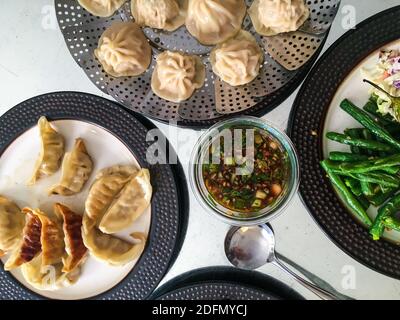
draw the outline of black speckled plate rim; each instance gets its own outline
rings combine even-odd
[[[175,182],[176,194],[178,206],[178,224],[174,242],[167,245],[172,248],[168,263],[162,266],[157,274],[154,284],[145,295],[138,298],[141,299],[147,299],[154,290],[176,260],[182,246],[186,233],[188,221],[189,201],[186,178],[182,167],[177,157],[177,163],[168,165],[157,165],[162,170],[170,170]],[[43,94],[24,101],[11,108],[0,117],[0,123],[6,117],[10,117],[26,104],[30,104],[37,99],[44,99],[48,97],[66,96],[73,95],[95,99],[100,103],[106,104],[118,111],[124,112],[128,114],[136,120],[142,126],[142,130],[146,131],[157,128],[153,123],[144,117],[128,109],[117,103],[95,95],[79,92],[62,91]],[[116,295],[120,290],[124,290],[124,286],[138,268],[144,264],[144,256],[148,254],[149,246],[156,246],[151,240],[155,231],[156,218],[154,210],[154,196],[153,194],[152,205],[152,220],[149,234],[149,238],[144,251],[139,260],[126,277],[110,289],[100,294],[93,296],[87,299],[117,299]],[[109,132],[127,146],[142,167],[148,167],[151,171],[153,167],[145,162],[133,149],[131,145],[127,144],[126,140],[105,127],[102,123],[93,120],[81,115],[65,116],[64,112],[49,110],[49,112],[44,111],[49,120],[61,120],[69,119],[81,121],[94,124]],[[8,138],[0,137],[0,156],[4,153],[7,148],[22,134],[36,125],[37,119],[44,113],[42,112],[33,119],[28,118],[24,119],[26,125],[19,123],[20,128],[9,134]],[[2,262],[0,260],[0,271],[10,282],[21,290],[26,297],[19,297],[17,292],[12,298],[21,299],[31,299],[38,300],[47,298],[29,289],[22,284],[8,272],[4,271]],[[167,139],[167,154],[175,152]],[[6,299],[10,299],[10,295],[4,296],[0,286],[0,300]]]
[[[357,261],[369,268],[377,272],[396,279],[400,279],[400,259],[398,262],[397,267],[390,270],[385,266],[386,262],[381,260],[380,257],[372,255],[374,262],[372,263],[365,258],[363,251],[368,249],[369,246],[374,248],[374,252],[383,250],[383,254],[393,255],[393,250],[400,258],[400,247],[390,242],[384,240],[378,241],[373,241],[368,232],[347,210],[341,201],[337,196],[336,192],[319,165],[319,161],[323,160],[323,138],[322,136],[325,123],[325,116],[321,117],[315,127],[305,127],[304,123],[296,127],[296,117],[299,110],[310,108],[322,108],[322,114],[326,115],[329,107],[340,85],[354,69],[358,65],[366,58],[375,51],[396,40],[400,39],[400,32],[382,33],[368,49],[362,52],[358,52],[351,64],[347,68],[343,65],[341,70],[336,69],[336,72],[342,77],[340,83],[334,87],[332,93],[323,106],[312,106],[301,100],[306,96],[308,97],[314,94],[320,94],[311,83],[314,78],[318,76],[318,71],[327,66],[325,64],[335,52],[344,44],[352,47],[352,43],[346,43],[346,41],[359,33],[368,32],[369,26],[373,25],[375,21],[390,14],[394,11],[400,13],[400,6],[395,6],[369,17],[361,22],[353,29],[345,33],[328,48],[314,66],[300,89],[292,107],[288,122],[287,131],[289,136],[293,141],[300,156],[300,162],[302,161],[301,156],[302,151],[298,146],[298,142],[294,137],[295,132],[302,131],[306,134],[310,134],[312,130],[316,130],[318,138],[314,144],[318,144],[318,168],[313,174],[321,177],[320,181],[330,190],[330,194],[326,194],[323,198],[333,200],[341,210],[340,214],[346,215],[346,220],[352,227],[352,232],[356,232],[356,236],[361,237],[364,247],[359,251],[349,243],[336,235],[335,232],[325,225],[320,219],[320,214],[319,210],[324,210],[324,208],[317,210],[312,206],[310,197],[305,193],[304,187],[309,181],[302,176],[300,180],[299,196],[305,206],[313,219],[328,238],[345,253]],[[330,86],[325,83],[326,88]]]
[[[288,300],[305,300],[302,296],[288,286],[273,278],[257,271],[251,271],[225,266],[212,266],[189,271],[170,280],[164,284],[151,295],[149,299],[156,300],[174,291],[192,286],[205,285],[212,283],[219,284],[227,283],[254,289],[264,292],[268,295],[281,299]]]

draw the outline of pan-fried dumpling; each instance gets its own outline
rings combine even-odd
[[[102,35],[99,41],[98,47],[94,52],[96,57],[100,62],[105,72],[114,77],[137,76],[145,72],[150,65],[152,53],[151,48],[141,28],[135,22],[116,22],[111,25]]]
[[[24,227],[25,221],[25,216],[20,209],[15,203],[4,197],[0,195],[0,257],[6,253],[12,251],[21,239],[22,237],[22,231]]]
[[[36,288],[42,290],[55,290],[72,284],[76,282],[80,274],[79,268],[75,268],[72,272],[64,272],[63,269],[64,265],[63,261],[65,257],[65,250],[64,235],[60,219],[56,218],[50,218],[38,209],[34,210],[26,208],[23,211],[33,215],[39,219],[41,223],[41,234],[40,239],[42,250],[40,254],[29,262],[22,264],[21,270],[24,277],[27,282]]]
[[[92,255],[98,259],[106,262],[111,265],[118,266],[128,263],[140,256],[143,251],[146,241],[146,236],[142,233],[132,233],[131,236],[134,239],[139,241],[139,243],[132,243],[111,235],[103,233],[95,226],[96,222],[91,220],[87,215],[84,215],[83,222],[83,237],[85,246],[87,247]]]
[[[254,27],[259,34],[266,36],[271,36],[287,32],[295,31],[309,18],[309,10],[304,0],[254,0],[254,1],[249,10],[249,14],[252,20]]]
[[[157,63],[152,76],[151,86],[154,93],[165,100],[178,103],[190,98],[196,89],[200,88],[203,86],[205,79],[205,68],[201,60],[198,56],[186,55],[176,52],[166,51],[157,56]]]
[[[51,265],[56,264],[62,262],[62,258],[64,255],[64,247],[65,249],[64,241],[64,237],[61,222],[56,219],[51,219],[46,215],[38,209],[34,210],[28,208],[24,208],[23,211],[34,215],[40,219],[41,225],[41,235],[40,239],[42,251],[42,265]]]
[[[96,179],[91,187],[88,197],[85,203],[85,213],[83,219],[82,235],[84,243],[92,255],[99,259],[107,262],[112,265],[123,265],[133,260],[139,256],[143,250],[146,240],[144,235],[140,233],[132,233],[132,238],[141,241],[138,243],[132,243],[108,234],[103,233],[98,227],[104,217],[115,215],[115,209],[118,208],[125,212],[123,205],[127,204],[126,200],[132,197],[126,191],[132,191],[132,182],[142,171],[133,166],[114,166],[101,171],[96,175]],[[130,214],[135,211],[127,210],[126,212]],[[138,184],[141,179],[136,179]],[[121,218],[120,214],[115,217]],[[145,175],[142,179],[146,180]],[[123,201],[119,201],[120,197]],[[127,221],[131,221],[130,217]],[[108,212],[109,208],[111,213]]]
[[[169,31],[174,31],[184,24],[187,7],[187,0],[131,0],[131,11],[136,23],[137,23],[141,26],[147,26],[153,28]]]
[[[243,20],[246,14],[246,6],[244,0],[190,0],[189,3],[187,15],[185,23],[188,30],[200,43],[207,45],[214,45],[223,42],[238,33],[241,28]]]
[[[148,169],[142,169],[127,183],[109,207],[103,216],[99,225],[99,229],[103,232],[109,234],[115,233],[120,231],[131,225],[145,210],[149,206],[152,194],[152,187],[150,181],[150,175]]]
[[[90,156],[87,151],[84,141],[81,139],[76,139],[74,147],[72,152],[66,153],[62,163],[62,175],[60,183],[53,187],[49,191],[49,195],[57,195],[70,196],[79,193],[82,189],[84,185],[89,178],[93,168],[93,163]]]
[[[64,154],[64,140],[63,136],[56,131],[50,124],[45,117],[41,117],[38,122],[41,140],[41,149],[39,157],[37,160],[33,176],[28,184],[32,185],[36,183],[36,181],[44,177],[50,176],[57,172],[60,167],[62,158]]]
[[[79,4],[93,15],[101,17],[108,17],[114,14],[114,12],[120,8],[126,1],[127,0],[78,0]]]
[[[92,185],[88,196],[85,203],[85,215],[88,215],[91,220],[100,222],[103,216],[110,205],[118,194],[130,180],[133,175],[137,174],[138,170],[135,166],[124,166],[118,165],[101,170],[96,176],[96,180]]]
[[[43,265],[43,254],[39,254],[38,256],[31,261],[22,265],[21,270],[24,277],[27,282],[35,288],[40,290],[44,290],[51,291],[59,289],[63,287],[67,287],[75,283],[78,279],[81,271],[77,269],[73,272],[69,273],[65,273],[62,271],[63,265],[62,263],[57,263],[53,265]]]
[[[62,271],[67,273],[71,272],[80,266],[84,261],[86,257],[87,249],[83,243],[82,234],[82,215],[75,213],[67,207],[61,204],[57,203],[54,207],[55,212],[58,217],[63,220],[63,226],[65,246],[66,255],[63,259],[63,266]]]
[[[17,268],[25,263],[29,262],[33,259],[40,253],[41,249],[41,230],[42,228],[40,219],[29,209],[23,209],[22,211],[25,215],[26,222],[22,232],[22,238],[16,247],[13,251],[10,257],[5,264],[4,269],[8,271]]]
[[[213,70],[222,80],[233,86],[237,86],[246,84],[252,81],[258,76],[263,59],[263,53],[257,43],[256,39],[249,33],[242,30],[239,34],[214,48],[211,53],[210,58]]]

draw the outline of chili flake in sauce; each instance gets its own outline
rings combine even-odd
[[[238,175],[237,167],[243,168],[243,161],[238,161],[238,159],[245,157],[249,147],[246,138],[245,130],[242,130],[240,148],[233,149],[233,157],[225,156],[222,139],[219,150],[216,150],[212,144],[209,148],[208,153],[209,158],[215,157],[219,158],[219,163],[202,164],[202,173],[205,186],[213,199],[223,206],[234,211],[241,212],[243,217],[252,217],[257,212],[274,203],[284,189],[288,175],[288,157],[286,152],[278,141],[268,133],[259,129],[254,129],[253,158],[245,160],[252,161],[253,167],[252,172]],[[230,129],[233,138],[234,136],[233,131],[234,129]],[[236,128],[239,129],[250,129],[248,128]],[[214,153],[219,151],[219,155]]]

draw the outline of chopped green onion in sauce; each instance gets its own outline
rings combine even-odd
[[[246,140],[246,131],[242,130],[242,143],[233,144],[233,155],[226,156],[222,147],[219,149],[219,163],[202,164],[202,173],[205,186],[213,199],[226,208],[236,212],[240,212],[240,217],[253,217],[261,210],[273,204],[283,191],[286,185],[289,172],[289,168],[287,152],[283,148],[276,138],[264,130],[258,129],[254,129],[254,146],[249,146],[254,148],[254,159],[245,158],[249,149]],[[207,156],[211,159],[215,154],[216,150],[213,145],[209,147]],[[253,165],[251,170],[246,169],[246,163],[243,159],[250,161]],[[242,168],[241,174],[238,174],[237,168]],[[240,145],[240,149],[235,150],[236,145]],[[242,127],[236,129],[250,129]],[[230,129],[234,138],[233,129]],[[223,146],[223,137],[221,143]]]

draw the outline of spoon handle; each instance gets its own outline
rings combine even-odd
[[[274,266],[275,265],[283,271],[294,279],[300,284],[311,291],[316,295],[322,299],[325,300],[337,300],[337,299],[334,295],[323,289],[306,280],[298,275],[292,271],[285,265],[277,259],[276,258],[273,262]]]

